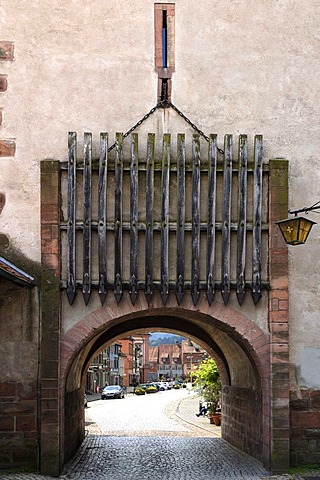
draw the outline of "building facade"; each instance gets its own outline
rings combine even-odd
[[[0,351],[3,361],[0,378],[0,435],[1,467],[38,466],[43,474],[58,475],[84,439],[83,395],[86,369],[99,351],[122,338],[162,329],[190,337],[218,361],[223,387],[222,433],[225,439],[254,456],[274,472],[286,470],[291,465],[320,461],[319,269],[317,261],[320,244],[315,226],[305,246],[287,248],[274,222],[286,218],[288,209],[316,203],[319,192],[319,101],[318,76],[320,7],[317,0],[300,3],[284,0],[178,2],[137,0],[130,1],[52,2],[4,0],[0,8],[0,258]],[[243,419],[247,413],[251,420],[244,425]]]

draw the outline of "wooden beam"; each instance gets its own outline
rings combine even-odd
[[[232,177],[232,146],[233,142],[232,135],[225,135],[224,148],[224,174],[223,181],[224,185],[223,196],[223,216],[222,239],[222,251],[221,288],[223,300],[226,306],[230,293],[230,247],[231,243],[230,232],[231,210],[231,199]]]
[[[122,297],[122,247],[123,249],[122,240],[122,216],[123,172],[122,152],[123,140],[123,133],[116,133],[116,150],[115,173],[115,226],[114,237],[115,241],[114,248],[115,249],[114,256],[114,293],[117,303],[119,304]]]
[[[199,299],[200,292],[199,291],[199,264],[200,242],[200,137],[197,133],[193,135],[192,152],[193,162],[192,185],[192,244],[191,267],[191,294],[194,305],[196,305]]]
[[[131,139],[131,158],[130,181],[130,258],[130,289],[129,293],[132,304],[134,305],[136,301],[138,293],[138,220],[138,134],[133,133]]]
[[[177,155],[177,166],[178,170],[177,175],[178,179],[177,204],[178,202],[177,217],[177,233],[176,254],[177,258],[176,277],[176,296],[178,305],[180,305],[184,295],[184,287],[185,255],[185,161],[186,157],[185,144],[185,134],[178,134]]]
[[[99,270],[99,295],[101,303],[103,306],[107,293],[107,271],[106,248],[106,224],[107,220],[106,207],[107,198],[106,196],[107,174],[107,168],[108,134],[106,133],[100,133],[100,146],[99,169],[98,203],[98,240]]]
[[[207,290],[206,292],[209,305],[211,305],[214,299],[215,287],[214,283],[215,269],[215,233],[216,211],[216,176],[217,154],[217,135],[210,135],[209,141],[208,160],[209,169],[208,176],[208,201],[207,234],[207,267],[206,271],[207,283]]]
[[[150,133],[149,132],[147,142],[147,159],[146,182],[146,222],[145,245],[145,295],[149,306],[151,302],[153,294],[153,216],[154,194],[154,166],[155,144],[155,135]]]
[[[170,170],[170,144],[171,138],[170,134],[164,134],[163,137],[162,166],[161,191],[161,264],[161,297],[164,305],[166,304],[169,296],[169,192]]]
[[[261,297],[261,231],[262,209],[262,170],[263,148],[263,139],[262,135],[255,135],[255,157],[254,180],[253,218],[253,248],[252,271],[252,297],[255,304],[257,304]]]
[[[85,304],[87,305],[89,301],[91,293],[91,174],[92,152],[92,134],[88,132],[85,132],[84,137],[84,161],[83,184],[83,223],[84,221],[83,230],[83,286],[82,293]]]
[[[239,304],[241,305],[244,299],[245,293],[245,274],[246,252],[246,219],[247,197],[247,170],[248,152],[247,135],[239,135],[239,147],[238,151],[239,163],[238,186],[238,221],[237,244],[237,289],[236,291]]]
[[[76,294],[75,284],[76,285],[75,259],[76,251],[75,245],[76,225],[76,168],[77,146],[77,136],[75,132],[69,132],[68,139],[68,211],[67,234],[67,298],[71,306],[73,302]]]

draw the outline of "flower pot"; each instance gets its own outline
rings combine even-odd
[[[221,424],[221,413],[216,413],[212,415],[212,418],[213,422],[216,426],[220,426]]]

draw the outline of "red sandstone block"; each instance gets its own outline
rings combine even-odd
[[[46,414],[46,410],[52,410],[56,412],[58,415],[57,410],[58,412],[58,400],[57,398],[53,398],[51,399],[41,399],[41,408],[43,413],[44,411],[44,415]]]
[[[87,338],[92,334],[93,330],[91,326],[84,320],[82,320],[77,326],[83,333],[84,337]]]
[[[5,92],[7,89],[7,77],[3,75],[0,75],[0,92]]]
[[[14,46],[13,42],[5,41],[0,41],[0,61],[12,61],[14,57]]]
[[[7,416],[0,416],[0,432],[13,431],[14,431],[14,418],[15,417],[6,415]]]
[[[0,140],[0,157],[11,157],[15,155],[15,150],[16,146],[14,141],[4,140]]]
[[[51,225],[44,224],[46,225],[41,225],[41,238],[44,239],[48,240],[52,238],[52,234]]]
[[[59,220],[59,214],[58,209],[57,209],[55,204],[48,204],[46,205],[42,204],[41,209],[41,223],[44,224],[57,224]]]
[[[316,428],[320,428],[320,417],[319,412],[312,411],[306,412],[299,411],[295,411],[291,416],[291,424],[293,428],[298,427],[302,428],[303,429]]]
[[[280,301],[279,302],[279,310],[288,310],[289,308],[289,302],[286,300],[282,300]]]
[[[269,292],[269,297],[270,299],[275,298],[279,300],[288,300],[289,296],[288,290],[286,289],[282,290],[278,289],[274,289]]]
[[[6,397],[10,397],[15,396],[16,392],[16,388],[17,384],[15,383],[0,383],[0,398]]]
[[[279,441],[284,441],[290,437],[290,432],[289,428],[273,428],[272,433],[273,431],[273,439],[277,439],[274,441],[281,440]]]
[[[288,275],[289,269],[288,264],[282,264],[278,262],[274,261],[273,261],[272,265],[270,262],[271,277],[272,279],[282,277],[287,277]]]
[[[58,413],[57,410],[53,409],[51,410],[47,410],[46,409],[45,414],[42,419],[42,423],[45,424],[52,424],[56,422],[57,420]]]
[[[289,352],[289,345],[287,343],[283,344],[275,343],[276,344],[271,344],[271,352],[274,353],[285,353]]]
[[[54,254],[44,254],[42,255],[41,256],[43,265],[53,271],[56,276],[59,276],[60,267],[58,255]]]
[[[289,332],[287,331],[283,331],[281,332],[273,333],[271,339],[272,343],[277,343],[281,344],[288,343],[289,341]]]
[[[260,357],[266,356],[266,357],[268,356],[270,351],[269,346],[269,344],[264,344],[255,349]]]
[[[42,239],[41,244],[41,249],[43,254],[58,254],[59,252],[59,244],[58,239],[52,239],[48,240]]]
[[[289,327],[288,323],[271,323],[270,325],[270,329],[271,333],[285,333],[289,332]]]
[[[56,398],[58,395],[58,388],[42,388],[41,391],[41,398],[43,399],[47,399]]]
[[[17,416],[16,421],[16,431],[20,431],[24,432],[28,431],[32,431],[36,430],[36,420],[35,415],[26,415],[24,416]]]
[[[22,400],[34,400],[36,397],[35,384],[31,383],[27,384],[28,383],[22,383],[24,384],[19,383],[21,384],[17,384],[17,393],[18,397]]]
[[[283,289],[283,290],[288,289],[288,275],[279,276],[277,275],[273,275],[275,276],[271,276],[271,288],[274,289],[280,290]]]
[[[289,359],[289,354],[285,352],[286,353],[272,353],[271,358],[271,362],[272,364],[276,364],[280,363],[287,364]]]
[[[289,316],[288,311],[282,310],[280,311],[278,311],[270,312],[269,317],[271,322],[279,322],[283,323],[289,320]]]
[[[265,335],[262,334],[257,337],[251,342],[254,348],[257,349],[266,345],[267,343],[268,345],[268,340]],[[259,351],[260,353],[260,350]]]

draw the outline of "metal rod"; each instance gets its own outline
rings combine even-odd
[[[319,210],[320,208],[320,200],[313,205],[309,207],[304,207],[300,209],[290,210],[287,211],[289,212],[287,213],[296,215],[299,213],[312,211]]]

